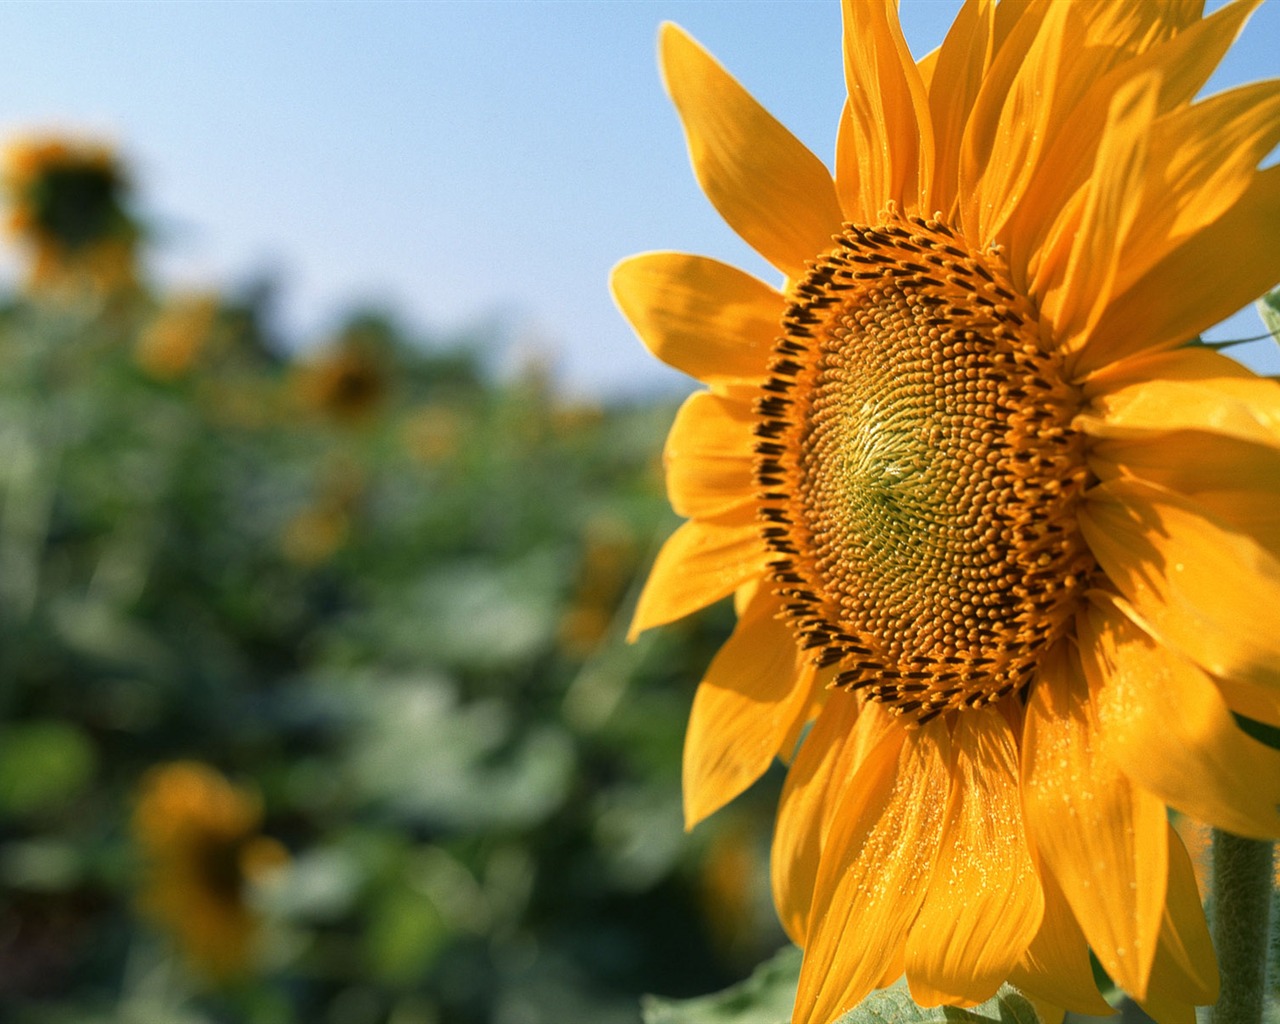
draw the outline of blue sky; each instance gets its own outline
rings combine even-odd
[[[0,66],[0,130],[6,134],[68,128],[115,141],[131,161],[147,207],[162,230],[157,270],[165,280],[192,286],[233,286],[260,271],[276,271],[282,280],[282,323],[299,343],[318,340],[353,303],[383,303],[429,331],[446,336],[491,319],[503,323],[517,353],[540,352],[551,357],[568,391],[618,393],[677,386],[681,379],[649,358],[610,304],[606,283],[609,266],[633,252],[666,247],[706,253],[773,276],[706,204],[692,178],[681,133],[655,70],[655,33],[662,20],[677,20],[699,38],[790,128],[826,160],[842,98],[838,4],[826,1],[555,0],[362,3],[9,3],[2,7],[7,56]],[[1256,14],[1211,87],[1280,74],[1273,42],[1280,37],[1280,0],[1271,0]],[[921,54],[939,43],[959,0],[902,0],[902,17],[912,49]],[[1261,330],[1251,315],[1219,335]]]

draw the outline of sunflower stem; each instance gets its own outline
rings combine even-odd
[[[1270,913],[1274,866],[1274,851],[1272,842],[1247,839],[1216,829],[1213,833],[1213,939],[1219,962],[1221,981],[1219,998],[1212,1011],[1211,1024],[1261,1024],[1265,1004],[1267,959],[1270,936]]]

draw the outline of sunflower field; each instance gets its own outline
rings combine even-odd
[[[688,394],[569,400],[537,355],[499,371],[496,330],[430,337],[382,307],[354,308],[323,337],[285,337],[270,279],[238,288],[174,289],[151,270],[156,237],[111,146],[55,135],[12,144],[0,180],[20,276],[0,293],[0,1024],[1131,1024],[1280,1024],[1280,379],[1246,365],[1240,345],[1280,343],[1280,78],[1202,93],[1259,1],[967,0],[935,51],[912,54],[894,0],[844,0],[840,43],[845,90],[829,168],[689,32],[669,21],[658,30],[658,62],[698,186],[730,230],[771,267],[772,281],[719,259],[665,249],[618,257],[607,288],[640,346],[690,379]],[[1210,335],[1252,302],[1266,329],[1254,338]]]
[[[686,838],[681,828],[679,754],[694,677],[728,628],[727,608],[629,645],[624,636],[639,574],[674,520],[663,498],[658,451],[675,406],[665,401],[603,407],[560,400],[537,365],[499,379],[485,364],[485,338],[437,340],[412,336],[384,314],[354,312],[343,329],[292,356],[269,329],[269,292],[172,294],[147,280],[146,243],[117,160],[104,149],[55,139],[16,146],[9,163],[12,241],[26,256],[30,276],[0,305],[0,829],[0,1020],[17,1024],[265,1022],[437,1024],[635,1021],[640,994],[695,995],[733,982],[784,941],[767,902],[767,797]]]

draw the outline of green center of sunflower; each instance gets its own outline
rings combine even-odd
[[[881,227],[848,227],[795,290],[758,408],[756,477],[766,542],[778,554],[771,571],[798,639],[824,665],[837,665],[836,680],[922,722],[950,709],[979,708],[1028,684],[1040,653],[1062,635],[1093,564],[1075,525],[1074,506],[1087,478],[1080,437],[1069,427],[1079,396],[1063,377],[1059,360],[1041,344],[1034,307],[1010,286],[998,252],[974,252],[944,224],[890,214]]]

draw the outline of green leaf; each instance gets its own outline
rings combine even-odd
[[[993,998],[974,1007],[966,1009],[944,1006],[926,1009],[915,1005],[904,984],[873,993],[856,1008],[838,1019],[837,1024],[936,1024],[951,1022],[955,1024],[985,1024],[993,1021],[1002,1024],[1039,1024],[1039,1018],[1031,1002],[1010,985],[1004,985]]]
[[[1275,289],[1256,301],[1256,307],[1265,326],[1276,341],[1280,344],[1280,289]]]
[[[88,734],[74,724],[48,719],[18,723],[0,731],[0,811],[18,814],[30,814],[62,809],[89,785],[96,769],[96,751]]]
[[[789,1024],[801,965],[801,951],[788,947],[757,968],[750,978],[721,992],[688,1000],[668,1000],[648,995],[642,1002],[643,1024]],[[1023,1024],[1041,1024],[1031,1001],[1007,984],[991,999],[967,1010],[946,1006],[924,1009],[913,1002],[904,981],[871,994],[859,1006],[839,1018],[834,1024]]]
[[[788,1024],[795,997],[801,961],[801,951],[789,946],[757,968],[748,979],[718,993],[686,1000],[669,1000],[649,995],[643,998],[641,1007],[643,1024]]]

